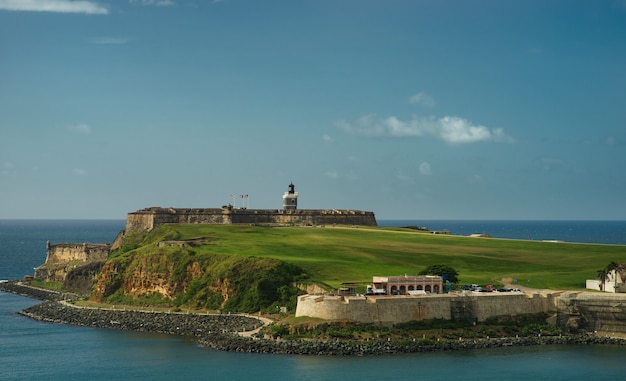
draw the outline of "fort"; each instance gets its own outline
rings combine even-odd
[[[195,208],[191,209],[154,207],[140,210],[128,214],[126,221],[126,232],[139,231],[148,231],[159,225],[168,224],[247,224],[270,225],[349,225],[378,226],[373,212],[354,210],[313,210],[283,209],[279,210],[263,209],[236,209],[231,206],[226,206],[221,208]]]
[[[282,197],[282,209],[262,209],[236,208],[231,205],[227,205],[220,208],[173,208],[151,207],[128,213],[126,219],[125,230],[121,231],[111,244],[71,243],[47,244],[48,255],[44,264],[35,269],[33,278],[38,281],[45,281],[64,282],[72,270],[86,264],[99,263],[106,261],[110,252],[120,247],[121,242],[125,235],[130,233],[150,231],[159,225],[172,224],[244,224],[248,225],[293,226],[342,225],[378,226],[373,212],[356,210],[318,209],[298,209],[298,200],[299,194],[295,191],[295,187],[292,182]],[[89,277],[97,269],[89,268]]]
[[[369,211],[353,210],[319,209],[297,209],[298,194],[292,182],[283,196],[283,209],[260,209],[236,208],[231,205],[227,205],[220,208],[171,208],[151,207],[127,214],[125,232],[142,231],[148,231],[159,225],[168,224],[246,224],[269,225],[347,225],[378,226],[374,213]]]
[[[399,277],[374,277],[372,291],[384,290],[384,295],[346,295],[306,294],[298,297],[296,316],[310,316],[333,321],[345,320],[386,325],[416,320],[441,319],[467,319],[479,322],[495,317],[544,312],[554,315],[554,324],[570,331],[608,331],[626,335],[626,294],[608,296],[585,292],[539,290],[516,293],[478,294],[465,292],[444,294],[441,278]],[[163,224],[246,224],[276,226],[302,226],[333,225],[378,226],[373,212],[356,210],[314,209],[297,209],[298,195],[292,183],[283,196],[283,209],[260,209],[238,208],[228,205],[218,208],[170,208],[152,207],[128,213],[125,227],[112,244],[70,243],[47,244],[48,252],[46,262],[35,270],[34,280],[61,282],[73,290],[90,290],[108,257],[127,233],[149,231]],[[160,246],[202,245],[203,240],[195,241],[163,241]]]
[[[455,320],[466,320],[482,322],[492,318],[544,312],[549,313],[557,312],[556,301],[560,292],[549,292],[509,293],[480,293],[466,292],[442,294],[378,296],[362,295],[345,296],[329,295],[303,295],[298,298],[296,316],[309,316],[333,321],[340,320],[345,320],[383,325],[391,325],[404,322],[436,319]]]
[[[91,274],[89,276],[93,277],[100,267],[108,258],[111,248],[111,244],[75,243],[65,243],[51,244],[49,240],[46,245],[47,249],[47,255],[45,263],[35,269],[33,279],[40,281],[55,282],[65,282],[71,272],[83,267],[83,271],[86,270]]]

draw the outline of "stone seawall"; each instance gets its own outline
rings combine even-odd
[[[584,292],[570,291],[563,294],[558,300],[558,325],[569,332],[600,332],[608,334],[617,334],[621,336],[626,336],[626,294],[594,292]]]
[[[209,315],[149,312],[79,308],[57,302],[46,302],[26,309],[20,313],[25,316],[41,321],[112,329],[180,335],[192,337],[206,347],[224,351],[274,354],[340,356],[367,356],[440,351],[449,351],[500,347],[557,344],[582,345],[591,344],[626,345],[626,340],[586,335],[533,336],[529,337],[470,339],[462,340],[418,340],[398,342],[383,340],[356,341],[350,340],[277,340],[243,337],[239,333],[252,330],[260,326],[260,322],[254,318],[238,315]]]
[[[328,320],[347,320],[365,323],[371,323],[387,325],[418,320],[462,318],[482,322],[493,317],[556,311],[555,299],[558,294],[546,293],[455,293],[451,294],[408,296],[346,296],[304,295],[299,297],[295,316],[307,316],[320,318]]]
[[[126,221],[126,232],[150,230],[159,225],[166,224],[267,224],[290,225],[330,225],[334,224],[347,225],[378,226],[373,212],[354,210],[319,210],[297,209],[290,210],[262,209],[236,209],[231,207],[217,208],[159,208],[155,207],[139,210],[128,214]]]
[[[573,345],[603,344],[626,345],[626,340],[616,338],[600,337],[586,334],[576,335],[542,336],[431,341],[433,340],[419,340],[396,342],[385,340],[350,341],[340,340],[273,340],[245,337],[236,333],[250,332],[262,324],[259,320],[253,317],[238,315],[214,315],[131,311],[88,308],[81,308],[59,302],[46,302],[26,309],[20,313],[25,316],[41,321],[103,328],[182,335],[192,337],[205,347],[226,351],[274,354],[340,356],[387,355],[392,354],[491,348],[498,347],[544,345],[550,344]],[[0,290],[50,300],[65,300],[68,295],[21,285],[15,282],[0,283]]]

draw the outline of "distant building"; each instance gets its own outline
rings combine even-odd
[[[403,276],[373,276],[372,294],[385,294],[389,295],[402,294],[408,294],[420,292],[429,293],[441,293],[443,289],[443,281],[441,276],[423,275],[410,276],[407,275]]]
[[[606,277],[604,281],[597,279],[590,279],[586,280],[586,288],[589,289],[602,291],[606,292],[617,293],[626,293],[626,267],[624,264],[620,264],[617,269],[614,269],[606,273]]]

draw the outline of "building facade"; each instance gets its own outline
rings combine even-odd
[[[390,295],[420,293],[433,293],[438,294],[442,292],[443,288],[443,281],[441,276],[423,275],[417,275],[413,276],[406,275],[402,276],[374,276],[373,279],[372,292],[377,293]]]

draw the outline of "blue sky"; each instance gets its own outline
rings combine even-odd
[[[232,201],[230,195],[248,194],[249,208],[278,209],[289,182],[295,183],[300,208],[373,210],[380,219],[626,219],[626,1],[372,0],[259,1],[255,0],[0,0],[0,218],[125,218],[125,213],[146,207],[218,207]]]

